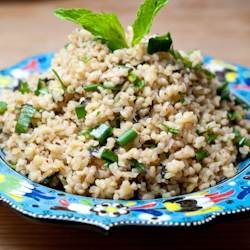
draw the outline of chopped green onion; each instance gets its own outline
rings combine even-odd
[[[0,114],[4,114],[7,110],[7,105],[9,105],[5,102],[0,102]]]
[[[133,69],[132,67],[128,67],[124,65],[116,65],[113,67],[124,68],[128,70],[128,73],[130,73],[134,70]]]
[[[43,184],[46,185],[56,176],[58,175],[60,171],[56,172],[52,175],[48,177],[43,180]]]
[[[228,100],[226,101],[231,102],[230,98],[229,95],[230,97],[230,92],[228,91],[224,91],[221,95],[221,101],[224,100]]]
[[[22,111],[19,117],[15,127],[15,132],[19,134],[24,133],[26,133],[27,130],[29,125],[30,125],[31,120],[34,114],[37,110],[36,108],[31,106],[27,105]]]
[[[242,104],[244,102],[238,97],[235,98],[237,99],[233,100],[238,104]]]
[[[240,131],[235,129],[236,128],[233,128],[233,132],[235,135],[235,137],[241,136],[241,135]]]
[[[124,119],[121,114],[116,118],[115,122],[115,126],[116,128],[120,128],[120,121],[123,120],[124,120]]]
[[[103,123],[101,123],[93,129],[89,134],[91,136],[98,140],[100,143],[100,144],[104,143],[107,138],[112,135],[112,128],[109,126]]]
[[[70,42],[64,45],[64,47],[66,50],[69,45],[70,44],[72,43]]]
[[[242,115],[239,113],[228,113],[228,116],[232,122],[233,121],[238,117]]]
[[[147,50],[148,54],[151,54],[162,51],[168,52],[170,50],[172,43],[171,34],[168,32],[166,35],[154,37],[149,39],[148,47]]]
[[[248,111],[249,109],[249,107],[247,106],[242,106],[243,109]]]
[[[210,130],[206,130],[202,132],[199,132],[199,130],[196,130],[196,133],[199,135],[203,135],[207,133],[210,133]]]
[[[166,157],[168,160],[169,156],[169,152],[166,153]]]
[[[105,148],[102,152],[101,157],[102,160],[104,160],[108,161],[112,163],[117,162],[118,164],[118,157],[115,153],[110,150]]]
[[[207,76],[214,78],[216,77],[216,75],[204,68],[200,68],[200,70],[204,72]]]
[[[176,104],[172,101],[169,103],[172,105]]]
[[[93,129],[87,129],[87,130],[79,134],[76,135],[78,136],[87,135],[88,133],[88,136]]]
[[[22,89],[21,87],[18,91],[22,93],[22,94],[26,93],[30,93],[32,91],[28,89],[28,83],[27,82],[23,82],[21,83],[22,87]]]
[[[138,169],[143,173],[146,174],[146,165],[141,163],[140,163],[134,159],[133,159],[129,160],[129,161],[132,165]]]
[[[16,169],[16,165],[15,164],[11,164],[10,162],[11,168],[15,170]]]
[[[104,164],[104,167],[110,168],[109,167],[113,162],[106,160]]]
[[[167,131],[174,134],[180,134],[180,133],[177,129],[173,129],[171,128]]]
[[[143,88],[145,84],[145,81],[144,80],[140,80],[137,75],[129,75],[128,78],[129,81],[133,83],[134,83],[134,85],[136,88],[138,90]]]
[[[84,91],[88,92],[91,91],[98,91],[98,86],[100,86],[100,84],[95,84],[87,86],[84,87]]]
[[[182,92],[179,92],[180,100],[183,106],[186,106],[187,104],[187,103],[184,98]]]
[[[15,106],[15,110],[22,110],[22,107]]]
[[[121,135],[116,141],[117,144],[121,146],[125,146],[126,145],[137,137],[138,134],[133,129],[129,129]]]
[[[199,125],[200,122],[200,119],[197,115],[197,119]]]
[[[40,89],[40,94],[48,94],[49,92],[49,91],[48,87],[44,87]]]
[[[66,177],[64,175],[61,181],[66,182]]]
[[[43,87],[43,83],[42,82],[43,80],[39,78],[37,88],[34,93],[37,97],[38,96],[41,94],[48,94],[49,92],[48,87]]]
[[[102,112],[100,111],[98,111],[96,115],[96,117]]]
[[[86,112],[85,108],[87,104],[81,104],[77,107],[75,107],[76,114],[78,119],[85,118],[87,113],[87,110]]]
[[[213,135],[209,135],[209,137],[207,141],[208,144],[210,144],[213,140],[217,138],[217,135],[215,134],[211,134]]]
[[[208,156],[208,151],[200,149],[200,151],[196,153],[196,161],[199,161]]]
[[[221,84],[217,89],[217,94],[221,95],[224,90],[225,92],[226,88],[227,90],[228,82],[225,82]]]
[[[187,53],[187,55],[191,55],[193,52],[197,50],[198,49],[195,49],[191,50],[191,51]]]
[[[142,144],[143,147],[152,148],[156,148],[158,146],[155,144],[148,144],[144,143],[146,144]]]
[[[65,94],[65,90],[67,89],[67,86],[64,85],[61,79],[57,73],[53,68],[52,70],[56,76],[58,80],[61,84],[61,85],[63,89]]]
[[[243,146],[246,139],[246,137],[242,137],[236,144],[236,145],[238,148]]]
[[[245,141],[245,146],[246,144],[249,148],[250,146],[250,141],[249,139],[246,143]]]
[[[90,60],[92,59],[92,57],[88,57],[87,59],[86,55],[83,59],[83,62],[86,63]]]
[[[113,91],[120,90],[123,86],[123,84],[120,85],[110,86],[101,85],[102,88],[107,89],[111,89]]]

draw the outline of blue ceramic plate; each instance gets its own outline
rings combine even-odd
[[[57,222],[57,224],[72,224],[80,226],[87,226],[91,225],[104,231],[108,231],[112,228],[116,227],[132,225],[157,226],[170,227],[182,227],[199,226],[214,220],[218,216],[245,212],[250,209],[250,170],[248,167],[250,164],[250,158],[238,165],[238,175],[204,191],[167,199],[165,198],[144,201],[140,200],[122,201],[117,201],[92,198],[69,194],[35,183],[22,176],[11,169],[5,159],[3,153],[0,160],[0,199],[19,213],[35,219],[38,221],[46,221]],[[219,81],[228,81],[230,91],[236,96],[240,98],[249,106],[250,104],[250,70],[238,65],[227,63],[205,56],[205,67],[216,73]],[[19,86],[20,79],[27,76],[31,73],[37,72],[41,73],[48,70],[54,53],[46,53],[29,58],[9,68],[0,71],[0,89],[7,88],[14,89]]]

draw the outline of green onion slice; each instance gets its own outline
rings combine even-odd
[[[0,102],[0,114],[4,114],[7,110],[7,105],[9,105],[5,102]]]
[[[217,135],[215,134],[211,134],[213,135],[209,135],[209,137],[207,141],[208,144],[210,144],[213,140],[217,138]]]
[[[132,67],[128,67],[124,65],[116,65],[113,67],[124,68],[128,70],[128,73],[130,73],[134,70],[133,69]]]
[[[137,137],[138,134],[133,129],[129,129],[121,135],[116,141],[117,144],[121,146],[125,146],[126,145]]]
[[[90,60],[92,59],[92,57],[88,57],[87,59],[86,55],[83,59],[83,62],[86,63]]]
[[[113,132],[111,127],[103,123],[101,123],[96,127],[90,132],[89,131],[89,135],[93,137],[99,141],[101,145],[103,143],[104,143],[107,138],[112,135],[112,131]]]
[[[93,91],[98,91],[98,86],[100,86],[100,84],[95,84],[87,86],[84,87],[84,91],[88,92]]]
[[[183,96],[183,93],[181,92],[179,92],[180,100],[183,106],[187,106],[187,102],[185,100]]]
[[[208,151],[200,149],[200,151],[196,153],[196,161],[199,161],[208,156]]]
[[[77,107],[75,107],[76,114],[78,119],[85,118],[87,113],[87,110],[86,112],[85,108],[87,104],[81,104]]]
[[[131,166],[133,166],[140,170],[142,173],[146,174],[146,165],[141,163],[140,163],[134,159],[132,159],[128,161],[133,165]]]
[[[60,171],[56,172],[52,175],[48,177],[43,180],[43,184],[46,185],[56,176],[58,175]]]
[[[34,114],[37,110],[36,108],[31,106],[27,105],[22,111],[19,117],[15,127],[15,132],[19,134],[24,133],[26,133],[27,130],[29,125],[30,125],[31,120]]]
[[[246,137],[244,137],[240,138],[240,139],[236,144],[236,145],[238,148],[243,146],[246,139]]]
[[[115,153],[110,150],[105,148],[102,153],[101,155],[101,159],[104,160],[108,161],[112,163],[117,162],[118,164],[118,157]]]
[[[57,73],[53,68],[52,70],[56,76],[58,80],[61,84],[61,85],[63,89],[65,94],[65,90],[67,89],[67,86],[64,85],[61,79]]]
[[[226,88],[227,90],[228,82],[225,82],[221,84],[217,89],[217,94],[221,95],[224,90],[225,92]]]
[[[244,102],[238,97],[237,98],[236,96],[235,101],[237,104],[242,104]]]

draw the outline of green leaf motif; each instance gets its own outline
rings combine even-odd
[[[140,7],[139,11],[137,13],[137,18],[132,25],[134,34],[132,42],[132,46],[139,43],[144,36],[148,34],[154,18],[158,11],[170,1],[168,0],[146,0]]]
[[[80,203],[84,205],[93,207],[93,203],[89,200],[85,199],[83,199],[79,200]]]

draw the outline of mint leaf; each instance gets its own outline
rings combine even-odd
[[[19,92],[23,93],[22,94],[26,93],[30,93],[31,92],[28,88],[28,84],[29,83],[25,82],[20,83],[22,84],[22,88],[19,89]]]
[[[158,11],[170,1],[168,0],[146,0],[140,7],[139,11],[137,13],[137,18],[134,22],[132,26],[134,35],[133,34],[132,46],[139,43],[143,37],[144,36],[148,34],[154,18]]]
[[[61,8],[53,12],[55,15],[60,18],[69,20],[81,25],[83,28],[91,33],[95,36],[97,36],[107,40],[107,45],[111,51],[119,49],[128,48],[126,41],[125,34],[124,30],[119,21],[116,15],[111,13],[111,14],[102,13],[102,15],[93,12],[89,10],[83,9],[65,9],[67,10]]]
[[[162,36],[160,36],[152,38],[149,39],[148,48],[147,50],[148,54],[152,54],[160,51],[164,51],[168,52],[170,50],[172,43],[171,34],[168,32],[166,35]]]

